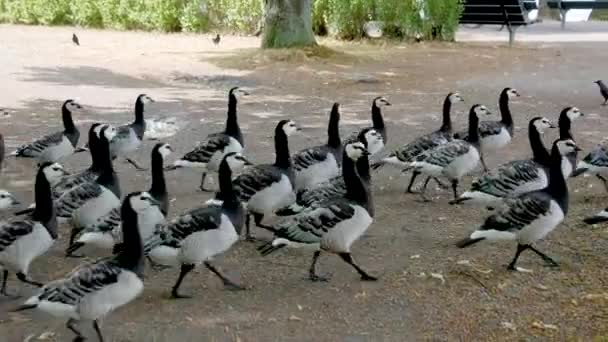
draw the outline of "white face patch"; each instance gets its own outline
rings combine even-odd
[[[569,109],[567,113],[567,117],[572,121],[573,121],[579,118],[582,114],[580,110],[576,107],[573,107]]]
[[[377,107],[381,107],[390,106],[391,104],[385,97],[381,97],[377,99],[376,100],[376,105]]]
[[[349,144],[345,148],[347,156],[351,159],[355,161],[359,159],[363,155],[366,150],[364,144],[360,142],[357,142]]]
[[[76,102],[75,101],[71,101],[66,104],[66,108],[71,112],[76,112],[81,110],[82,108],[82,106]]]
[[[233,91],[233,95],[238,99],[240,99],[245,96],[248,96],[249,94],[248,92],[239,88]]]
[[[116,136],[117,132],[115,127],[111,125],[108,125],[106,131],[105,129],[104,134],[107,140],[110,141]]]
[[[93,131],[94,131],[95,135],[99,138],[100,137],[100,133],[103,128],[109,126],[105,124],[100,124],[95,127]]]
[[[459,93],[454,93],[450,95],[449,99],[452,104],[460,102],[464,102],[464,100]]]
[[[545,130],[551,127],[552,127],[552,123],[547,119],[546,118],[542,118],[537,120],[534,122],[534,125],[539,133],[544,133]]]
[[[369,131],[365,133],[365,138],[367,142],[367,147],[368,151],[372,154],[374,154],[381,150],[384,146],[384,141],[381,135],[375,130],[369,130]]]
[[[43,170],[45,177],[50,184],[53,185],[57,183],[66,173],[61,165],[57,163],[53,163],[45,167]]]
[[[155,201],[150,194],[146,192],[143,192],[138,195],[130,197],[130,204],[134,211],[139,212],[143,211],[149,208],[154,204],[151,204]]]
[[[485,105],[480,105],[475,108],[475,112],[478,117],[480,117],[483,115],[490,115],[491,113]]]
[[[509,99],[513,99],[520,96],[519,95],[519,94],[516,89],[511,89],[507,91],[507,92]]]
[[[146,104],[148,104],[154,102],[154,101],[150,96],[146,95],[142,95],[140,98],[141,103]]]
[[[566,156],[575,151],[576,151],[577,147],[574,141],[570,139],[566,139],[568,140],[561,140],[557,142],[559,153],[560,151],[560,155],[565,156]]]
[[[283,129],[284,133],[288,136],[289,136],[296,132],[298,129],[296,125],[293,121],[291,121],[291,120],[284,124]]]
[[[170,145],[168,144],[164,144],[159,148],[159,152],[160,154],[163,158],[164,159],[172,153],[172,149]]]

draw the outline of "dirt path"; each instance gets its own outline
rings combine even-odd
[[[497,95],[504,86],[515,86],[523,96],[513,107],[517,127],[515,143],[488,161],[490,165],[529,155],[525,129],[529,119],[540,114],[555,120],[562,106],[575,105],[588,114],[574,125],[577,142],[587,150],[604,137],[608,124],[600,118],[607,114],[592,80],[602,77],[608,55],[607,44],[538,45],[509,49],[494,45],[455,45],[329,44],[349,57],[324,60],[303,56],[288,56],[276,62],[246,49],[258,46],[256,39],[225,37],[217,48],[207,36],[111,32],[79,30],[80,48],[71,44],[71,28],[0,26],[0,78],[2,82],[0,106],[11,109],[11,117],[0,120],[0,130],[12,147],[59,126],[58,109],[62,99],[77,98],[90,112],[76,120],[85,130],[92,121],[126,122],[131,119],[131,106],[135,96],[143,91],[159,101],[147,110],[148,118],[174,117],[184,129],[168,140],[180,156],[208,133],[222,129],[228,88],[239,84],[253,93],[239,104],[240,121],[246,133],[248,157],[259,162],[273,159],[271,132],[277,120],[290,117],[305,127],[305,134],[289,140],[292,151],[324,140],[326,118],[332,101],[343,103],[343,133],[368,123],[371,98],[385,94],[394,105],[386,110],[391,148],[439,126],[441,103],[448,91],[459,90],[468,103],[456,107],[455,126],[464,128],[467,108],[474,103],[485,103],[497,113]],[[382,279],[376,283],[361,283],[354,272],[335,256],[324,255],[320,262],[321,271],[334,273],[330,283],[312,284],[304,279],[312,255],[306,251],[290,250],[262,259],[252,244],[241,243],[216,262],[235,279],[251,287],[248,292],[226,292],[216,278],[201,268],[185,281],[183,289],[196,297],[181,302],[168,299],[169,289],[177,275],[177,270],[147,273],[145,292],[136,302],[112,314],[102,324],[109,341],[357,341],[576,339],[607,338],[608,330],[606,253],[608,230],[604,227],[589,228],[580,224],[580,218],[606,205],[605,191],[593,178],[571,180],[572,198],[569,218],[538,247],[561,261],[560,270],[545,269],[537,258],[525,253],[520,266],[533,269],[533,273],[509,273],[504,269],[514,252],[515,245],[486,245],[464,250],[455,249],[452,243],[479,224],[487,212],[448,205],[449,193],[436,191],[434,204],[420,203],[418,198],[402,194],[408,178],[400,176],[398,170],[384,170],[374,176],[376,219],[368,235],[353,247],[357,261]],[[50,341],[67,341],[70,337],[62,321],[39,314],[7,314],[19,302],[0,299],[0,335],[6,341],[19,341],[51,331]],[[193,190],[201,175],[185,172],[167,175],[174,216],[209,196]],[[44,282],[64,274],[83,260],[65,260],[61,254],[66,242],[63,236],[48,255],[32,263],[31,276]],[[0,183],[30,200],[33,162],[10,160]],[[118,170],[124,192],[147,188],[149,174],[135,172],[120,162]],[[70,170],[87,166],[86,158],[73,157],[65,163]],[[147,163],[153,142],[147,142],[136,158]],[[19,290],[25,297],[35,290],[24,286]],[[22,285],[10,280],[10,289],[18,290]],[[544,141],[550,142],[558,132],[550,132]]]

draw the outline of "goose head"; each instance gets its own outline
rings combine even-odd
[[[384,140],[379,132],[373,128],[369,128],[363,129],[359,135],[358,140],[362,142],[366,147],[369,153],[373,155],[377,153],[384,148]]]
[[[568,107],[564,109],[563,109],[561,114],[559,115],[561,116],[565,116],[571,121],[573,121],[585,115],[576,107]]]
[[[451,104],[459,103],[460,102],[464,102],[464,100],[460,94],[461,93],[455,92],[448,94],[448,98]]]
[[[78,103],[75,100],[69,99],[64,102],[63,106],[68,112],[73,113],[77,112],[82,111],[83,107]]]
[[[383,96],[378,96],[380,97],[376,97],[373,101],[376,106],[377,107],[381,108],[382,107],[389,106],[393,105],[387,100],[387,98]]]
[[[148,192],[134,192],[127,196],[126,200],[130,206],[135,212],[140,213],[145,211],[151,207],[155,206],[159,206],[159,202],[154,199]]]
[[[233,97],[236,99],[240,99],[241,97],[250,95],[250,93],[238,87],[234,87],[229,90],[229,96]]]
[[[166,160],[166,157],[170,155],[173,151],[172,147],[167,143],[157,143],[153,149],[153,153],[157,153],[161,156],[163,160]]]
[[[511,100],[516,98],[519,97],[520,97],[520,95],[516,89],[507,87],[508,88],[504,88],[503,93],[504,94]]]
[[[354,142],[346,145],[345,150],[346,154],[351,160],[356,161],[363,156],[368,156],[369,154],[368,150],[366,149],[364,144],[361,142]]]
[[[49,163],[43,163],[40,167],[46,179],[52,187],[59,182],[62,178],[68,174],[64,169],[59,163],[53,163],[47,162]]]
[[[146,94],[141,94],[137,97],[137,101],[143,104],[147,104],[155,102],[155,100],[151,98],[151,97]]]
[[[484,105],[480,104],[476,104],[474,105],[473,105],[470,112],[473,113],[479,118],[483,115],[490,115],[492,114],[490,110]]]
[[[295,123],[294,121],[290,120],[283,120],[281,121],[280,121],[278,126],[282,129],[286,136],[290,136],[296,132],[301,130]]]
[[[5,210],[13,208],[18,206],[21,204],[19,200],[11,193],[5,190],[0,189],[0,210]]]
[[[110,141],[116,136],[117,132],[116,128],[112,125],[108,125],[103,125],[100,129],[100,139],[102,134],[108,142]]]
[[[567,156],[573,153],[577,152],[581,150],[572,139],[565,139],[561,140],[557,140],[556,143],[559,153],[563,156]]]
[[[240,170],[244,167],[248,166],[253,164],[245,158],[241,153],[236,152],[232,152],[225,155],[224,159],[232,172]]]
[[[536,117],[531,120],[532,124],[538,132],[542,134],[546,129],[551,128],[556,128],[556,127],[549,119],[542,117]]]

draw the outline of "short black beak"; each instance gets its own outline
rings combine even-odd
[[[159,202],[156,200],[152,198],[149,198],[148,200],[151,204],[151,205],[159,207],[157,206],[160,206],[160,202]]]
[[[575,147],[575,151],[582,151],[582,149],[580,147],[576,146]]]
[[[242,95],[246,96],[250,95],[250,93],[246,91],[242,90],[239,90],[239,91]]]
[[[247,159],[243,157],[243,159],[245,163],[244,165],[248,166],[255,165]]]
[[[550,128],[557,128],[558,126],[552,123],[551,123],[549,127]]]
[[[363,150],[363,155],[365,156],[369,156],[372,154],[367,150]]]
[[[386,101],[385,100],[385,105],[388,106],[392,106],[392,104],[390,102]]]

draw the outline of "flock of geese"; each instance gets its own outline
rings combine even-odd
[[[340,105],[336,102],[330,111],[326,143],[291,153],[288,138],[300,129],[293,120],[279,120],[274,131],[275,162],[268,164],[253,164],[242,154],[246,143],[237,118],[237,98],[249,94],[237,87],[230,89],[225,130],[209,135],[191,151],[169,165],[166,158],[174,151],[167,143],[157,143],[151,153],[152,182],[149,189],[122,195],[119,177],[112,166],[115,159],[124,158],[139,169],[146,170],[128,156],[142,144],[146,129],[143,107],[153,99],[142,93],[135,101],[135,121],[118,127],[105,123],[95,123],[89,128],[87,146],[78,147],[80,133],[71,116],[82,107],[71,99],[62,104],[63,131],[48,135],[17,149],[11,156],[38,159],[38,169],[35,181],[35,203],[0,224],[0,264],[3,270],[1,293],[8,296],[7,280],[11,272],[21,281],[41,289],[15,310],[37,309],[67,319],[67,326],[76,336],[75,341],[85,340],[76,323],[83,320],[92,321],[99,340],[104,340],[97,320],[136,298],[144,289],[143,274],[146,259],[154,269],[179,268],[179,274],[171,289],[172,298],[189,297],[179,290],[186,276],[200,263],[220,278],[226,287],[240,290],[245,288],[225,276],[212,262],[214,256],[226,252],[238,241],[244,226],[246,239],[256,241],[251,226],[269,231],[275,236],[257,247],[263,256],[285,247],[306,248],[314,253],[308,275],[311,281],[329,281],[328,277],[317,272],[316,265],[322,252],[335,254],[354,268],[364,282],[378,279],[353,260],[351,246],[373,223],[375,215],[371,185],[371,171],[392,165],[413,174],[406,191],[413,193],[416,176],[426,176],[419,193],[427,202],[426,187],[431,180],[453,192],[452,205],[482,205],[494,211],[478,228],[455,245],[463,248],[484,240],[516,240],[517,249],[508,269],[517,270],[516,262],[522,252],[529,249],[539,255],[548,265],[557,266],[556,262],[532,245],[561,224],[568,212],[568,178],[587,173],[596,175],[608,189],[608,143],[600,144],[577,164],[578,148],[572,134],[572,122],[584,114],[574,106],[563,109],[558,119],[560,136],[548,149],[543,145],[542,132],[555,126],[548,118],[536,117],[529,121],[528,132],[533,158],[508,162],[489,171],[483,157],[508,145],[513,139],[514,127],[509,102],[519,95],[515,89],[505,88],[499,96],[500,121],[481,121],[491,112],[485,105],[475,104],[469,109],[467,130],[454,133],[450,115],[452,106],[464,100],[458,93],[449,93],[444,101],[441,127],[382,156],[388,135],[381,108],[392,105],[383,97],[374,98],[371,111],[372,124],[342,139],[340,135]],[[43,284],[29,276],[30,263],[48,251],[58,238],[60,223],[71,229],[65,256],[78,257],[83,245],[108,251],[108,257],[82,264],[64,277]],[[164,173],[184,168],[195,169],[202,173],[200,190],[211,191],[205,184],[209,173],[218,173],[219,187],[213,199],[169,219],[169,197]],[[91,154],[91,167],[69,175],[58,162],[73,154],[87,151]],[[10,210],[21,204],[9,191],[1,190],[0,201],[1,210]],[[459,193],[460,180],[482,166],[483,172],[466,191]],[[586,219],[589,224],[608,221],[607,209]],[[274,224],[264,223],[269,215],[285,217]],[[1,150],[4,160],[4,144],[2,139]]]

